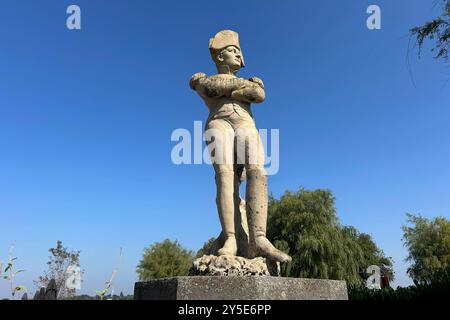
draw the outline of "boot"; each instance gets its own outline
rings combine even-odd
[[[231,169],[231,172],[227,171],[224,171],[216,173],[216,177],[217,193],[216,202],[222,229],[222,233],[224,240],[224,244],[222,248],[217,251],[218,255],[236,255],[237,251],[237,244],[235,234],[234,209],[235,211],[234,202],[234,173]]]
[[[267,188],[267,177],[263,169],[255,169],[247,171],[246,200],[246,209],[249,227],[250,241],[250,258],[258,257],[262,256],[270,260],[281,262],[287,262],[293,260],[290,256],[274,247],[270,241],[266,238],[267,218],[268,201]]]

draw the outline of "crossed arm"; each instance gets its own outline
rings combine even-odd
[[[197,73],[190,79],[190,87],[194,90],[198,92],[200,96],[207,98],[226,97],[247,103],[260,103],[264,101],[265,97],[264,85],[261,79],[254,77],[247,80],[240,78],[234,78],[226,79],[216,76],[208,77],[203,73]]]

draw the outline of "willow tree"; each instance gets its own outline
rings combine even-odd
[[[450,220],[443,217],[438,217],[431,220],[418,215],[407,214],[408,221],[408,225],[403,226],[403,241],[409,252],[407,260],[411,265],[408,269],[408,273],[415,283],[422,284],[430,283],[435,277],[441,273],[450,272]]]
[[[330,190],[320,190],[310,191],[301,188],[298,192],[287,192],[278,200],[271,196],[269,203],[268,236],[278,248],[290,254],[294,260],[282,270],[283,276],[313,278],[336,279],[346,280],[349,286],[353,286],[361,284],[363,280],[361,274],[370,264],[375,263],[386,270],[390,270],[390,275],[392,279],[392,263],[373,242],[369,235],[360,234],[354,227],[341,227],[336,214],[334,198]],[[363,243],[370,243],[370,246],[364,246]]]
[[[419,56],[422,47],[424,43],[427,39],[435,42],[434,46],[432,50],[435,54],[435,59],[442,59],[448,62],[448,56],[450,48],[450,0],[440,0],[436,3],[440,3],[443,9],[443,13],[439,16],[432,20],[427,22],[420,26],[415,27],[411,29],[412,35],[415,36],[417,43],[419,47]]]

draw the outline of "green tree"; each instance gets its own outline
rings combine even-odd
[[[362,251],[362,259],[360,262],[360,274],[364,274],[366,271],[368,266],[375,265],[379,266],[381,270],[381,275],[388,277],[390,281],[394,280],[393,262],[391,257],[386,257],[383,251],[378,247],[369,234],[363,233],[358,232],[354,227],[349,226],[345,226],[342,230],[348,234],[358,245]],[[363,277],[365,279],[367,275]]]
[[[408,269],[408,273],[416,284],[425,284],[429,283],[440,273],[445,269],[450,267],[450,221],[443,217],[439,217],[429,220],[419,215],[407,214],[407,220],[410,225],[403,226],[402,228],[404,233],[403,237],[404,245],[408,248],[409,254],[406,260],[412,264]]]
[[[360,272],[373,263],[378,265],[383,262],[387,269],[392,270],[392,262],[376,246],[369,235],[361,234],[353,227],[342,227],[339,223],[334,205],[335,201],[331,191],[319,189],[314,191],[309,191],[302,188],[297,192],[287,192],[278,200],[271,196],[269,202],[268,236],[278,248],[290,254],[294,260],[282,270],[284,276],[313,278],[340,279],[346,280],[351,287],[362,283]]]
[[[198,250],[195,256],[195,258],[199,258],[209,253],[209,251],[215,242],[217,238],[213,237],[208,240],[208,241],[204,243],[203,247]]]
[[[140,280],[147,280],[159,278],[178,276],[186,276],[193,262],[194,257],[194,253],[183,248],[177,241],[173,242],[168,239],[160,243],[155,243],[144,249],[143,256],[137,268],[137,272]]]
[[[443,8],[443,14],[440,16],[432,20],[425,23],[424,25],[412,28],[411,31],[412,35],[415,36],[417,43],[419,47],[419,54],[420,56],[420,51],[426,39],[433,40],[435,41],[435,45],[432,51],[436,52],[435,59],[442,59],[448,62],[448,55],[450,48],[450,0],[439,0],[439,3],[441,3]]]

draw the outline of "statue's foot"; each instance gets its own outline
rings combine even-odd
[[[218,254],[219,256],[224,255],[231,255],[235,256],[237,253],[237,244],[236,239],[233,235],[232,237],[229,237],[226,239],[222,248],[218,250]]]
[[[281,263],[285,262],[289,262],[293,259],[290,256],[274,247],[270,241],[265,237],[264,236],[260,236],[255,238],[255,245],[256,253],[257,255],[262,256],[270,260],[274,260],[279,262]]]

